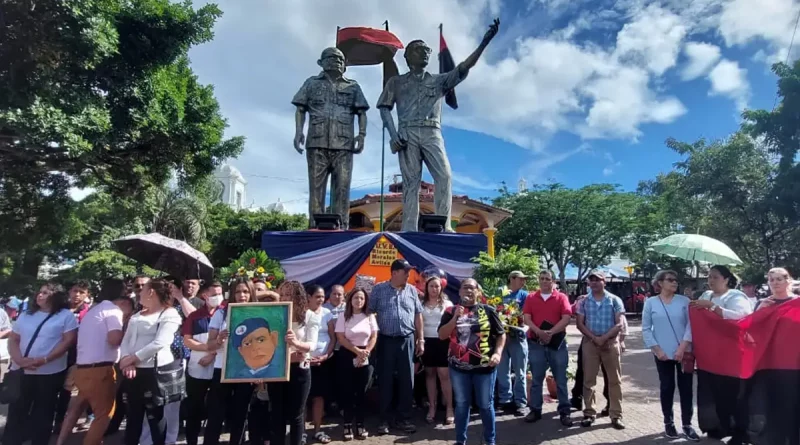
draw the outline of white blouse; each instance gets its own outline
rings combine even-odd
[[[735,289],[730,289],[724,294],[715,298],[712,291],[705,291],[699,299],[708,300],[722,308],[723,319],[728,319],[737,320],[745,317],[753,312],[753,308],[745,293]]]
[[[310,310],[306,310],[305,323],[292,322],[292,329],[298,341],[311,344],[311,351],[316,350],[321,323],[321,317]],[[300,366],[307,367],[311,356],[310,352],[306,354],[306,360]],[[290,348],[291,353],[295,351],[294,348]]]
[[[175,359],[170,349],[176,333],[180,327],[182,321],[180,316],[174,308],[169,308],[165,310],[144,315],[140,313],[133,315],[130,319],[120,347],[121,355],[125,356],[133,354],[139,359],[138,368],[151,368],[155,366],[156,356],[160,367],[172,363]]]
[[[432,308],[428,307],[424,302],[422,314],[423,320],[423,338],[439,338],[438,331],[441,319],[446,309],[453,306],[453,304],[450,300],[445,298],[442,305],[438,305]]]

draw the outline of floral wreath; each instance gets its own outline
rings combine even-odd
[[[254,282],[262,280],[266,285],[267,289],[271,289],[277,286],[284,278],[284,273],[278,262],[268,257],[263,250],[249,249],[227,267],[221,269],[221,276],[233,279],[242,278],[247,278]]]
[[[507,303],[504,302],[504,297],[508,296],[511,292],[506,285],[496,290],[496,295],[488,297],[484,295],[480,298],[480,303],[492,306],[497,312],[499,317],[506,327],[519,327],[523,326],[521,309],[518,303],[514,301]]]

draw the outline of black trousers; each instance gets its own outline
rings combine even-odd
[[[673,404],[676,385],[676,379],[679,393],[681,410],[682,426],[687,426],[691,425],[693,416],[693,374],[687,374],[682,371],[682,363],[672,360],[662,361],[655,358],[656,366],[660,382],[660,399],[665,425],[674,425]]]
[[[63,387],[66,374],[66,370],[55,374],[45,375],[23,375],[21,383],[21,395],[19,400],[9,405],[6,425],[2,441],[4,445],[20,445],[27,439],[31,440],[32,445],[48,445],[51,435],[58,396]]]
[[[140,438],[145,417],[146,416],[152,437],[153,445],[164,445],[166,437],[166,420],[164,416],[164,407],[152,405],[150,399],[145,397],[145,392],[149,392],[156,388],[156,373],[155,368],[137,368],[135,377],[127,382],[126,388],[127,412],[127,422],[125,432],[125,445],[138,445]]]
[[[584,375],[582,355],[582,346],[578,348],[577,367],[575,377],[575,383],[571,392],[573,401],[577,401],[582,403],[583,397],[583,387]],[[601,363],[601,368],[604,384],[603,395],[606,401],[606,407],[608,407],[609,401],[609,392],[608,377],[605,368]]]
[[[270,441],[271,433],[270,402],[261,400],[253,396],[250,406],[250,410],[248,416],[248,432],[250,445],[263,445],[265,442]]]
[[[305,409],[311,385],[311,374],[309,368],[302,368],[296,363],[291,363],[290,382],[268,383],[267,387],[272,408],[270,419],[272,425],[271,432],[271,445],[285,445],[286,441],[285,430],[287,423],[290,427],[290,445],[301,445],[305,431]]]
[[[340,378],[337,382],[340,389],[340,394],[339,398],[341,406],[344,411],[344,423],[364,423],[365,395],[371,381],[373,372],[373,368],[371,364],[360,367],[355,367],[353,360],[357,357],[351,351],[341,348],[338,354],[338,360],[337,367]]]
[[[389,414],[396,384],[398,397],[397,404],[397,420],[408,420],[411,416],[414,382],[414,365],[413,361],[415,348],[413,334],[403,337],[394,337],[379,335],[377,349],[377,362],[378,382],[380,397],[380,413],[381,421],[389,421]]]
[[[224,422],[230,434],[229,445],[240,445],[243,441],[244,428],[253,388],[250,383],[221,383],[221,369],[215,369],[210,385],[207,398],[208,416],[204,437],[204,445],[218,445]]]
[[[56,435],[60,430],[60,426],[63,422],[71,399],[72,392],[68,390],[62,388],[59,392],[56,404],[55,416],[54,423],[55,427],[59,427],[59,431],[55,431]]]
[[[197,445],[199,436],[201,430],[202,422],[206,417],[207,407],[207,397],[213,380],[197,379],[192,377],[186,373],[186,388],[187,396],[185,400],[187,413],[186,418],[185,438],[188,445]]]

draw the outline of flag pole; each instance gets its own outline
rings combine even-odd
[[[382,141],[381,164],[381,182],[380,205],[380,210],[379,214],[380,220],[379,228],[380,232],[384,232],[384,191],[385,183],[384,185],[385,177],[385,156],[386,134],[386,130],[384,125],[382,125]],[[389,31],[389,21],[387,20],[383,23],[386,31]]]

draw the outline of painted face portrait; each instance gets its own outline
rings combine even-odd
[[[237,349],[246,365],[253,371],[257,371],[264,368],[270,364],[275,354],[278,344],[278,332],[270,330],[269,325],[265,319],[249,318],[238,325],[234,332],[234,345]]]

